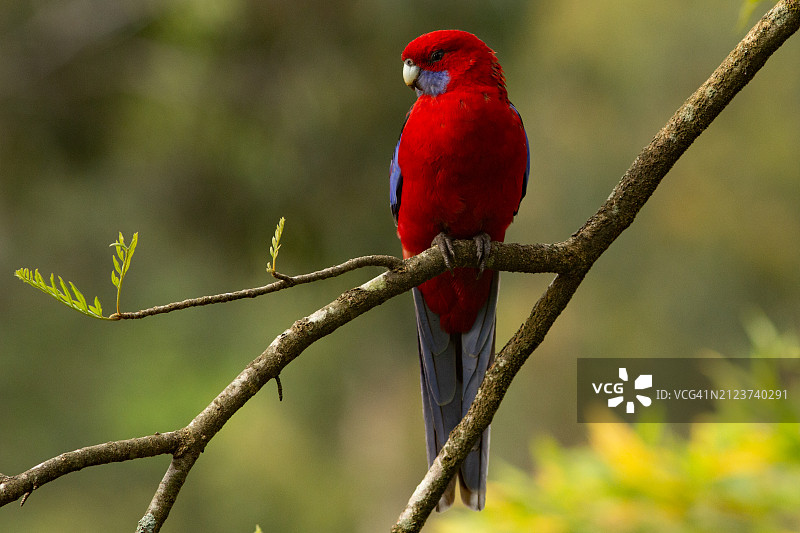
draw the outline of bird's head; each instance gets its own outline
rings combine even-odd
[[[408,44],[402,54],[404,82],[410,87],[416,90],[418,96],[425,95],[434,97],[461,86],[467,86],[483,90],[487,87],[498,89],[505,97],[505,84],[501,68],[493,51],[482,41],[471,33],[457,30],[440,30],[425,34],[415,39]]]

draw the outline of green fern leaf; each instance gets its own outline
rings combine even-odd
[[[95,296],[94,303],[94,305],[90,306],[89,307],[89,311],[91,311],[94,315],[102,317],[103,316],[102,307],[99,300],[97,296]]]
[[[61,288],[61,292],[60,294],[54,283],[53,274],[51,274],[51,284],[56,294],[60,295],[64,302],[69,305],[73,305],[73,300],[70,294],[70,292],[61,276],[58,276],[59,282]]]
[[[86,300],[82,293],[78,290],[74,283],[70,281],[69,284],[74,294],[77,301],[77,305],[79,306],[81,310],[88,312],[88,305]]]
[[[111,273],[112,282],[117,289],[116,309],[116,313],[120,314],[120,307],[121,287],[126,274],[130,267],[131,261],[138,239],[138,231],[133,234],[130,245],[126,245],[123,234],[119,231],[118,240],[108,246],[115,248],[116,256],[112,256],[115,271]]]
[[[128,258],[128,264],[129,264],[138,242],[138,232],[135,232],[132,237],[127,258]]]
[[[58,276],[58,286],[56,283],[56,275],[51,273],[48,286],[43,277],[37,269],[32,272],[26,268],[15,270],[15,276],[24,282],[36,288],[67,306],[88,316],[100,319],[108,319],[102,315],[102,308],[97,297],[94,298],[94,305],[89,307],[83,295],[72,282],[65,282],[61,276]]]

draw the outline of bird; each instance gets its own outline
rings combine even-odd
[[[412,39],[401,54],[404,83],[415,91],[416,99],[407,114],[390,163],[390,206],[405,259],[437,245],[449,270],[412,289],[416,318],[427,457],[429,468],[451,432],[467,412],[494,357],[499,274],[485,267],[493,241],[502,242],[527,190],[530,167],[530,144],[520,115],[509,100],[503,71],[493,50],[472,33],[458,30],[437,30]],[[462,502],[474,511],[485,508],[490,432],[487,427],[436,504],[438,512],[448,509],[454,501],[457,478]],[[473,239],[477,247],[476,268],[453,268],[453,239]]]

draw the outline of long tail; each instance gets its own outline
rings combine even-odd
[[[417,319],[419,353],[421,366],[421,385],[426,436],[428,462],[430,466],[452,431],[466,413],[474,399],[487,369],[493,361],[495,345],[495,323],[499,278],[499,273],[494,272],[489,297],[479,312],[475,322],[469,332],[456,334],[444,333],[439,324],[439,317],[429,309],[419,291],[414,289],[413,294]],[[488,427],[462,465],[457,477],[459,482],[462,501],[471,509],[480,510],[484,507],[488,466],[490,431]],[[455,477],[439,501],[437,511],[444,511],[452,505],[455,497]]]

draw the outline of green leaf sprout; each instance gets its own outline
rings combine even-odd
[[[131,240],[130,245],[126,245],[123,234],[119,232],[117,241],[108,246],[116,248],[116,256],[112,255],[114,270],[111,274],[111,278],[112,282],[117,289],[116,302],[116,313],[120,314],[120,299],[122,283],[130,265],[138,240],[138,232],[134,233]]]
[[[44,292],[70,308],[91,317],[104,320],[114,320],[119,318],[119,308],[120,294],[122,282],[130,266],[132,257],[138,240],[138,233],[133,234],[130,245],[126,244],[123,236],[120,231],[118,240],[109,246],[116,248],[116,255],[112,257],[114,269],[111,274],[112,282],[117,289],[116,314],[108,317],[103,316],[102,305],[96,296],[90,306],[86,299],[72,281],[65,282],[62,277],[51,273],[48,284],[40,273],[38,269],[32,271],[27,268],[22,268],[15,271],[15,276],[22,281]]]
[[[268,273],[273,274],[276,272],[276,262],[280,247],[281,247],[280,241],[284,228],[285,222],[285,218],[281,217],[277,225],[274,236],[272,237],[271,244],[269,251],[272,261],[267,263],[266,269]]]

